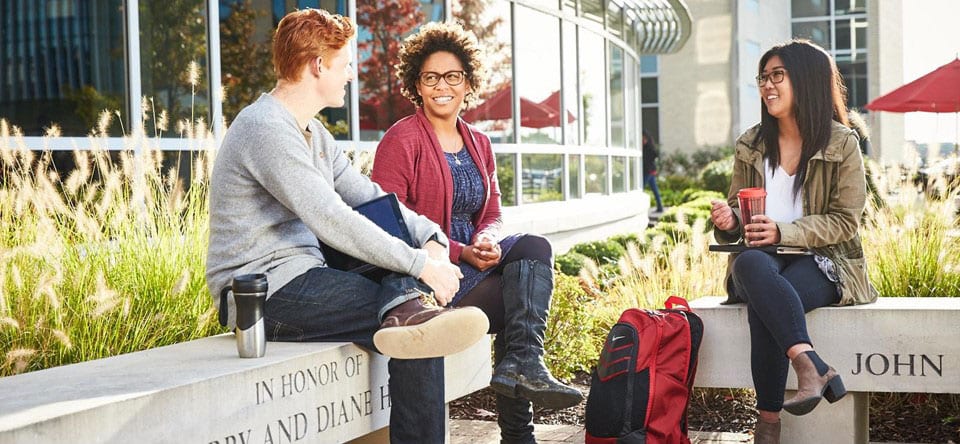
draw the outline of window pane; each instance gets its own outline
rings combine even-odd
[[[622,49],[610,43],[610,63],[608,68],[609,76],[610,109],[611,143],[612,146],[623,147],[625,143],[625,105],[623,75],[623,62],[624,58]]]
[[[626,55],[625,72],[625,101],[626,105],[625,124],[627,138],[626,145],[629,148],[639,149],[640,147],[638,134],[639,130],[639,105],[637,100],[639,91],[638,65],[633,57]]]
[[[866,49],[866,34],[867,24],[866,19],[854,19],[837,19],[836,24],[835,33],[837,50]]]
[[[866,13],[866,4],[867,0],[835,0],[835,14],[838,15],[862,13]]]
[[[606,73],[602,67],[606,67],[604,52],[604,40],[599,35],[581,28],[580,36],[580,72],[581,100],[584,117],[584,144],[598,146],[606,146]]]
[[[587,155],[585,158],[585,191],[587,194],[594,193],[607,194],[607,156]]]
[[[560,6],[560,0],[526,0],[525,3],[540,7],[541,8],[549,10],[558,10]]]
[[[614,2],[608,2],[607,19],[607,30],[612,34],[619,37],[623,35],[623,9]]]
[[[209,123],[210,99],[209,101],[206,37],[206,2],[202,0],[187,0],[178,2],[141,2],[139,8],[142,93],[149,103],[144,105],[144,131],[152,135],[188,136],[190,129],[200,118]]]
[[[360,140],[379,140],[387,129],[399,119],[414,113],[416,107],[400,93],[401,80],[397,78],[394,66],[399,59],[399,47],[396,43],[414,32],[434,15],[436,8],[442,8],[442,3],[436,4],[420,1],[411,3],[412,10],[401,10],[395,7],[384,7],[382,2],[374,0],[358,0],[357,4],[358,44],[358,71],[360,130]]]
[[[524,154],[522,158],[523,172],[523,202],[527,203],[562,200],[562,154]]]
[[[830,0],[792,0],[792,14],[793,18],[826,16],[830,14],[829,10],[830,6]]]
[[[641,99],[642,103],[659,103],[658,84],[658,77],[648,77],[641,79]]]
[[[627,191],[627,168],[626,157],[616,156],[612,158],[612,172],[613,192],[615,193]]]
[[[630,157],[630,164],[631,190],[637,190],[641,189],[642,185],[642,169],[640,168],[641,162],[641,157]]]
[[[560,108],[560,23],[558,18],[518,5],[516,9],[516,21],[525,25],[517,28],[516,47],[518,60],[516,85],[520,93],[521,143],[545,143],[558,144],[562,142]]]
[[[642,128],[649,133],[654,140],[658,141],[660,140],[659,129],[659,111],[658,107],[643,107],[641,112],[642,116]]]
[[[625,36],[624,39],[626,42],[634,51],[639,52],[638,35],[636,30],[636,26],[637,22],[634,18],[631,18],[626,21],[624,29]]]
[[[497,175],[498,183],[500,188],[502,205],[507,206],[512,206],[516,205],[515,184],[515,155],[511,153],[496,153]]]
[[[456,1],[452,7],[452,14],[455,20],[476,34],[481,45],[486,52],[486,64],[490,77],[486,90],[478,92],[477,103],[471,105],[462,115],[465,120],[474,124],[488,135],[494,143],[513,143],[512,70],[510,24],[510,2],[490,2],[485,11],[478,11],[474,8],[466,10]]]
[[[581,0],[581,15],[585,18],[603,25],[604,23],[604,8],[602,0]]]
[[[848,89],[848,107],[862,108],[867,102],[867,85],[866,62],[862,61],[857,63],[850,63],[838,62],[838,68]]]
[[[576,6],[577,0],[563,0],[562,3],[563,9],[568,10],[572,12],[576,11]]]
[[[640,60],[640,66],[642,74],[658,74],[658,56],[652,55],[641,55]]]
[[[577,32],[577,26],[571,22],[563,21],[563,46],[564,56],[563,64],[564,78],[563,92],[566,110],[564,120],[566,127],[566,144],[575,145],[580,144],[580,124],[578,104],[578,85]]]
[[[240,1],[221,6],[219,12],[220,26],[221,69],[225,95],[223,105],[223,116],[228,125],[243,108],[256,100],[262,92],[270,91],[275,84],[275,78],[271,57],[271,37],[275,26],[260,19],[267,16],[268,11],[253,7],[250,2]],[[269,27],[269,32],[262,32]]]
[[[793,23],[793,36],[796,38],[805,38],[809,39],[828,50],[832,49],[830,41],[829,21],[818,21],[816,22],[807,22]]]
[[[568,171],[569,197],[572,199],[576,199],[581,197],[580,177],[581,170],[580,159],[581,156],[577,154],[572,154],[568,156]]]
[[[114,122],[108,129],[110,135],[121,135],[121,127],[115,121],[114,111],[120,111],[125,126],[130,120],[125,92],[126,74],[122,6],[122,0],[106,0],[98,2],[0,2],[0,117],[21,128],[25,136],[39,136],[53,124],[59,125],[62,136],[84,136],[96,127],[101,112],[108,109]]]

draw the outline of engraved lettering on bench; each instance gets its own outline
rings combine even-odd
[[[307,427],[307,416],[301,412],[294,415],[289,416],[285,419],[277,419],[277,439],[275,442],[270,424],[267,425],[263,443],[291,443],[302,439],[306,437]]]
[[[940,354],[933,358],[925,354],[916,355],[912,354],[892,354],[892,358],[880,353],[871,353],[864,358],[863,353],[856,353],[856,367],[850,374],[859,375],[865,371],[870,374],[876,376],[886,375],[892,371],[892,376],[917,376],[917,365],[919,365],[919,376],[926,377],[929,368],[931,377],[935,372],[937,376],[942,377],[944,355]],[[919,364],[916,360],[919,355]]]
[[[368,390],[355,395],[351,395],[348,404],[347,400],[334,401],[327,404],[321,405],[316,408],[318,424],[317,433],[325,432],[328,428],[335,428],[356,419],[359,415],[360,417],[372,415],[373,411],[372,406],[372,392]]]
[[[252,429],[248,429],[236,435],[227,436],[221,440],[214,440],[209,442],[209,444],[245,444],[251,442],[249,439],[252,433]]]
[[[279,393],[280,397],[284,398],[333,383],[340,382],[338,362],[332,361],[312,367],[287,373],[280,376]],[[271,377],[267,380],[255,382],[256,405],[260,405],[272,400],[276,391],[275,378]],[[362,355],[346,357],[344,366],[349,368],[347,377],[358,375],[362,364]]]

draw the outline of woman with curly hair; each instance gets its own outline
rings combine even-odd
[[[553,287],[552,249],[548,241],[539,235],[520,234],[501,237],[501,203],[494,156],[489,137],[458,117],[462,107],[484,86],[486,73],[481,50],[474,36],[456,24],[430,23],[403,42],[397,67],[403,94],[417,106],[416,113],[397,122],[386,132],[377,149],[371,178],[387,191],[395,193],[406,206],[438,223],[450,238],[450,261],[459,265],[464,277],[452,303],[458,306],[477,306],[486,313],[490,321],[490,333],[495,333],[495,368],[491,386],[496,392],[502,441],[512,443],[534,443],[531,403],[547,408],[566,408],[580,403],[584,397],[580,392],[555,380],[544,364],[544,335]]]

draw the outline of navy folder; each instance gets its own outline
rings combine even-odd
[[[369,219],[389,234],[402,240],[410,246],[416,248],[402,215],[397,197],[394,193],[390,193],[359,205],[353,209]],[[390,272],[336,250],[320,241],[321,250],[329,266],[336,269],[360,274],[373,279],[378,280]]]

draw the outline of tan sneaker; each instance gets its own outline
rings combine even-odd
[[[444,308],[437,305],[432,295],[424,293],[418,298],[412,299],[390,310],[384,319],[379,330],[374,334],[373,341],[378,350],[383,354],[393,358],[404,359],[415,359],[441,357],[457,353],[466,349],[481,339],[489,330],[489,322],[484,312],[476,307]]]

